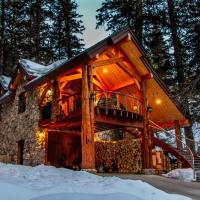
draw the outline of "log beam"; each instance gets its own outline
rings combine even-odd
[[[117,64],[116,63],[125,61],[125,57],[119,57],[121,58],[116,57],[112,57],[114,58],[110,58],[105,60],[95,61],[96,62],[92,63],[92,67],[99,67],[113,64]]]
[[[111,90],[112,91],[127,87],[132,85],[135,84],[135,81],[131,79],[132,80],[128,80],[124,82],[118,84],[114,86]]]
[[[95,162],[94,141],[94,104],[93,99],[91,99],[92,94],[93,90],[93,69],[91,66],[87,65],[83,65],[82,70],[82,122],[81,133],[82,153],[82,163],[81,165],[83,169],[92,170],[90,169],[95,169]]]

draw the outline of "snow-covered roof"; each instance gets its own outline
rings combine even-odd
[[[5,102],[9,97],[13,95],[13,92],[10,90],[9,90],[3,94],[0,98],[0,103]]]
[[[4,89],[4,90],[8,90],[9,82],[10,84],[11,77],[6,76],[4,75],[0,75],[0,83]]]
[[[20,66],[24,69],[27,74],[34,77],[38,77],[46,74],[53,69],[57,68],[59,66],[64,62],[66,61],[65,59],[61,60],[59,60],[49,65],[45,66],[26,59],[20,59],[19,62]]]

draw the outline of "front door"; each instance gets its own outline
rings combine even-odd
[[[24,140],[19,140],[18,143],[18,151],[17,160],[17,164],[23,165],[23,159],[24,145]]]
[[[75,135],[67,133],[55,132],[49,132],[48,135],[48,140],[47,161],[52,165],[58,167],[68,167],[72,168],[75,166],[80,166],[81,162],[81,143],[80,136]]]

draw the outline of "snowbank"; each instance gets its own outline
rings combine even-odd
[[[177,169],[173,170],[166,174],[164,174],[162,175],[169,178],[173,178],[185,181],[192,181],[193,179],[193,170],[192,168],[188,168],[186,169]]]
[[[183,196],[165,193],[144,182],[137,180],[138,181],[130,180],[125,180],[115,177],[101,177],[82,171],[73,171],[62,168],[57,169],[57,168],[41,165],[36,167],[21,166],[15,165],[8,165],[0,163],[0,199],[5,200],[14,200],[18,199],[23,200],[89,200],[123,200],[187,200],[191,200],[191,199]]]

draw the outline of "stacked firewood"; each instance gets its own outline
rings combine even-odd
[[[141,172],[142,167],[141,148],[141,143],[139,139],[128,139],[130,140],[110,141],[99,141],[95,143],[96,159],[96,168],[99,169],[103,169],[104,172],[119,171],[117,172],[128,173],[137,173]]]

